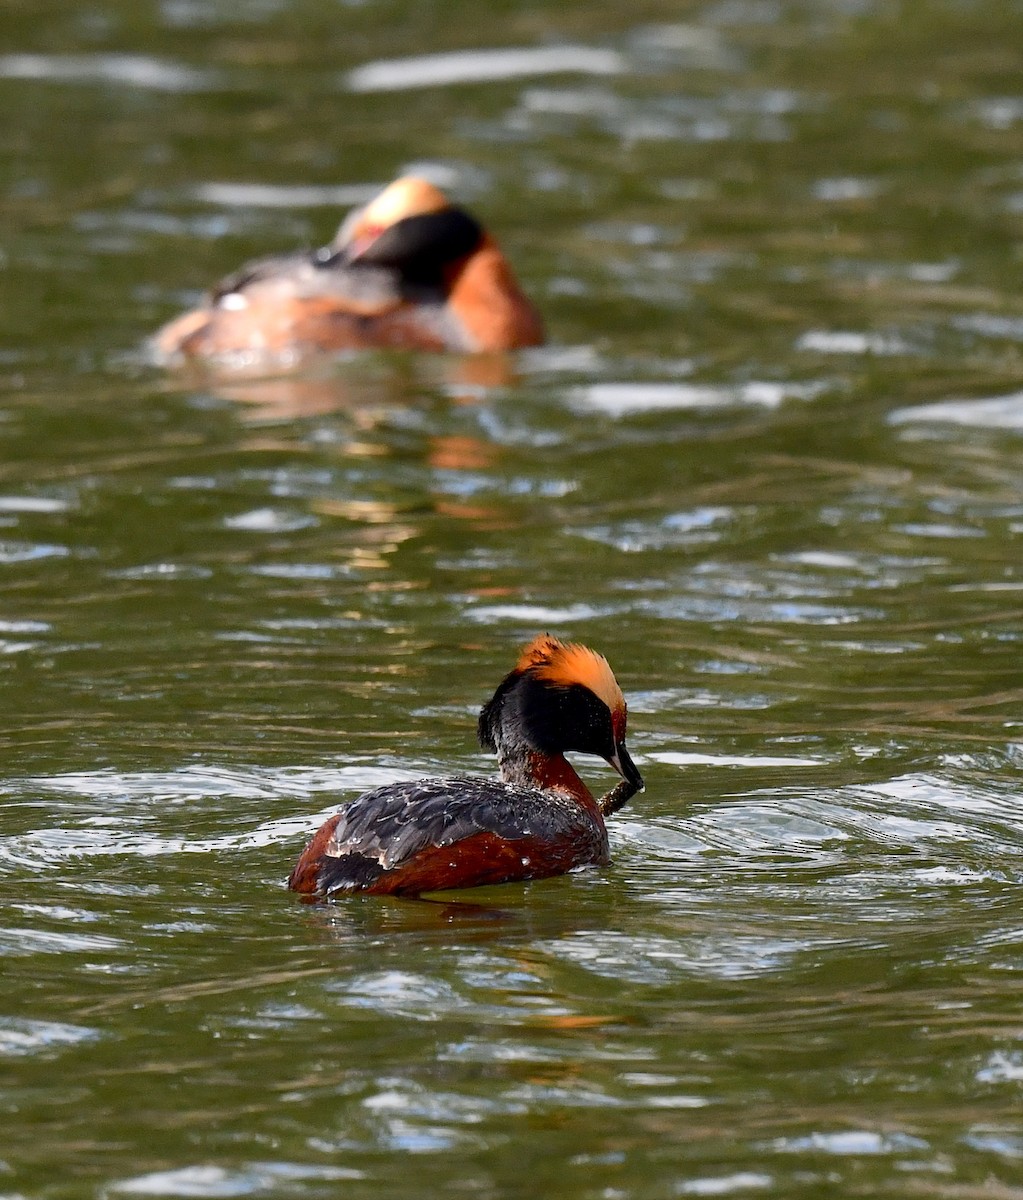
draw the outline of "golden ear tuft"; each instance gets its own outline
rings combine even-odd
[[[414,176],[405,176],[394,181],[365,206],[360,215],[363,223],[386,228],[407,217],[439,212],[451,207],[449,199],[436,187],[424,179]]]
[[[548,666],[552,660],[564,652],[566,646],[557,638],[548,634],[540,634],[522,649],[515,670],[521,671]]]
[[[564,643],[550,634],[542,634],[523,648],[515,669],[521,672],[529,672],[536,678],[555,686],[568,687],[578,684],[587,688],[606,704],[612,714],[624,713],[626,705],[622,692],[606,659],[598,653],[579,643]]]

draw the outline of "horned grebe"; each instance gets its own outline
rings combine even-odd
[[[300,857],[287,883],[291,890],[320,897],[354,891],[404,895],[546,877],[588,864],[605,865],[610,861],[605,819],[645,785],[626,748],[626,701],[606,659],[588,648],[543,634],[530,643],[479,714],[478,734],[481,745],[497,754],[502,779],[463,776],[424,779],[382,786],[359,795],[321,826]],[[597,801],[563,754],[567,750],[603,757],[621,776],[623,781]]]
[[[154,351],[161,361],[201,360],[246,365],[289,363],[312,353],[374,347],[388,347],[471,352],[508,350],[543,342],[542,322],[494,241],[470,214],[453,205],[437,187],[418,177],[402,177],[345,219],[333,241],[321,250],[254,260],[220,282],[204,305],[169,322],[153,338]]]

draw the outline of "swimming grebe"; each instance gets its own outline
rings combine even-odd
[[[321,897],[353,891],[414,896],[426,892],[548,877],[588,864],[607,865],[609,854],[605,819],[645,785],[625,746],[626,703],[606,658],[585,647],[542,634],[523,649],[517,663],[479,714],[478,734],[481,745],[497,754],[502,779],[463,776],[399,782],[364,792],[321,826],[300,857],[287,883],[291,890]],[[621,776],[623,781],[597,801],[563,754],[567,750],[603,757]]]
[[[540,316],[521,290],[506,259],[480,224],[429,182],[412,176],[398,179],[364,207],[349,214],[331,243],[318,251],[254,260],[220,282],[204,305],[171,321],[156,333],[152,342],[157,357],[166,362],[194,359],[249,364],[289,362],[315,352],[377,347],[465,351],[499,351],[540,344],[544,340]]]

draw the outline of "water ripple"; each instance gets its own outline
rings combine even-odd
[[[204,203],[232,208],[249,207],[289,210],[299,208],[326,207],[345,209],[364,204],[381,190],[382,184],[320,186],[214,181],[195,185],[191,192],[192,198]]]
[[[24,53],[0,55],[0,78],[61,83],[108,84],[174,93],[207,92],[220,85],[220,75],[211,69],[197,69],[180,64],[139,55],[113,53],[85,55],[49,55]]]
[[[101,1035],[98,1030],[80,1026],[56,1022],[6,1017],[0,1017],[0,1057],[15,1057],[35,1055],[49,1052],[91,1041],[97,1040]]]
[[[419,773],[398,768],[356,763],[335,767],[303,767],[255,768],[194,765],[166,772],[118,772],[110,768],[93,772],[74,772],[29,778],[21,781],[7,781],[0,790],[11,794],[37,789],[71,793],[131,805],[140,798],[168,802],[208,798],[212,796],[259,799],[282,795],[312,796],[320,792],[372,787],[401,778],[415,778]]]
[[[472,620],[487,624],[494,624],[505,621],[512,621],[527,626],[556,628],[604,616],[612,610],[606,607],[598,608],[584,604],[574,604],[562,608],[546,605],[520,604],[480,605],[466,609],[465,615]]]
[[[555,46],[463,51],[370,62],[352,70],[345,77],[345,86],[352,92],[392,91],[495,81],[557,73],[579,73],[597,75],[619,74],[627,70],[626,60],[614,50],[582,46]]]
[[[777,1139],[769,1148],[777,1153],[801,1153],[809,1151],[841,1156],[886,1155],[923,1151],[929,1148],[927,1141],[908,1134],[897,1132],[886,1134],[863,1130],[850,1130],[830,1133],[817,1132],[804,1136]]]
[[[568,403],[576,409],[596,410],[612,417],[623,417],[631,414],[669,410],[708,409],[739,405],[775,408],[788,399],[811,400],[821,394],[828,385],[818,382],[802,383],[759,382],[754,381],[732,387],[683,383],[603,382],[574,389],[568,393]]]
[[[801,334],[795,346],[799,351],[841,355],[899,356],[915,353],[914,349],[903,339],[896,335],[886,335],[853,331],[811,330]]]
[[[1023,431],[1023,392],[1016,392],[1005,396],[971,400],[954,400],[894,410],[887,418],[892,425],[927,424],[946,424],[984,429],[995,429],[1017,432]]]
[[[604,930],[597,933],[578,933],[546,945],[547,950],[603,977],[634,983],[660,986],[672,980],[690,977],[735,980],[782,972],[790,966],[794,958],[828,943],[829,939],[808,937],[803,939],[721,933],[705,937],[682,934],[678,937],[634,936]]]
[[[47,776],[5,783],[3,791],[17,795],[30,791],[68,793],[104,802],[104,816],[93,815],[91,809],[72,822],[66,816],[45,827],[0,837],[0,859],[21,870],[69,860],[109,856],[150,858],[181,854],[202,855],[220,851],[248,851],[289,841],[309,832],[336,810],[343,797],[385,783],[421,777],[431,771],[371,765],[351,765],[337,768],[298,768],[237,770],[212,767],[194,767],[168,772],[121,773],[106,771]],[[165,806],[208,802],[211,797],[263,800],[314,796],[325,791],[335,798],[318,813],[300,812],[282,818],[254,821],[250,827],[239,828],[237,819],[231,821],[231,832],[202,837],[160,831],[161,822],[180,826],[181,816],[169,819]],[[47,943],[60,935],[38,935]]]
[[[82,934],[63,931],[49,931],[32,928],[0,927],[0,952],[9,955],[32,955],[40,953],[67,954],[83,952],[108,952],[124,948],[127,944],[122,939],[94,934]]]
[[[52,544],[5,541],[0,541],[0,564],[9,564],[29,562],[47,558],[66,558],[72,553],[67,546]]]
[[[721,1196],[743,1191],[757,1190],[772,1187],[774,1182],[772,1176],[751,1172],[740,1172],[727,1176],[710,1176],[682,1181],[678,1186],[678,1192],[683,1195],[706,1196]]]
[[[311,1165],[276,1161],[255,1164],[243,1169],[228,1169],[207,1165],[196,1165],[151,1173],[111,1183],[103,1189],[104,1194],[119,1194],[205,1198],[212,1200],[224,1197],[246,1196],[298,1187],[307,1182],[336,1182],[358,1180],[365,1177],[363,1172],[354,1168]]]

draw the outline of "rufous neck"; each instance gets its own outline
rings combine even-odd
[[[587,807],[597,808],[597,802],[586,785],[566,758],[560,754],[546,754],[536,751],[528,751],[521,754],[501,756],[499,762],[502,778],[505,782],[548,790],[554,790],[569,795]]]
[[[543,340],[543,327],[537,312],[521,290],[511,268],[493,241],[487,236],[475,251],[451,270],[448,279],[448,306],[460,323],[471,349],[477,351],[498,351],[541,344]]]

